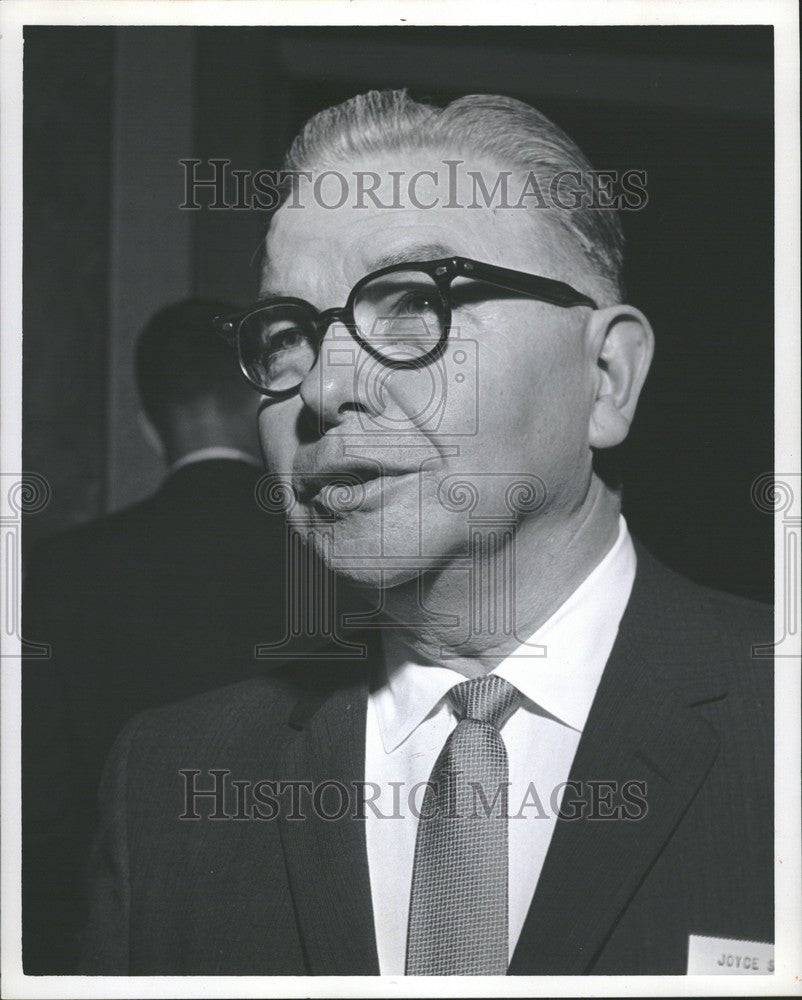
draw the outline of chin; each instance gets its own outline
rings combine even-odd
[[[413,580],[449,558],[464,558],[467,554],[467,532],[463,514],[446,513],[437,503],[421,504],[415,496],[414,502],[386,504],[383,508],[368,510],[359,509],[335,515],[323,514],[312,505],[302,505],[295,513],[294,528],[306,541],[307,546],[326,567],[354,587],[373,590],[394,588]]]
[[[404,518],[392,519],[357,512],[327,523],[322,523],[313,518],[296,525],[296,529],[306,541],[307,546],[326,567],[348,584],[359,589],[375,591],[399,586],[413,579],[430,568],[431,559],[421,555],[419,532],[415,524]]]
[[[335,560],[330,564],[330,568],[337,576],[351,587],[361,591],[377,592],[397,587],[417,578],[425,570],[415,567],[399,567],[395,565],[388,558],[386,565],[382,565],[382,560],[378,560],[371,566],[356,566],[351,563],[341,565]]]
[[[417,550],[415,532],[407,532],[402,545],[398,539],[389,539],[386,530],[383,534],[379,525],[375,530],[366,530],[368,525],[345,519],[334,526],[331,534],[318,550],[318,554],[328,568],[353,586],[362,589],[378,590],[394,587],[413,579],[426,568]]]

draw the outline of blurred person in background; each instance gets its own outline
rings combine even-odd
[[[210,325],[215,314],[231,310],[230,303],[190,299],[161,309],[146,325],[136,344],[136,375],[146,436],[163,456],[168,470],[160,489],[144,501],[43,541],[30,556],[22,605],[26,630],[51,646],[50,659],[28,661],[23,670],[23,951],[26,973],[68,973],[73,970],[78,932],[84,918],[83,875],[96,817],[97,788],[104,759],[120,727],[137,712],[239,680],[254,671],[254,645],[283,637],[285,568],[284,520],[260,508],[254,492],[262,471],[255,421],[258,400],[239,373],[234,355]]]

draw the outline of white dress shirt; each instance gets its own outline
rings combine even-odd
[[[501,731],[509,759],[509,954],[511,958],[536,888],[554,829],[562,794],[561,784],[567,781],[579,740],[630,595],[636,567],[635,551],[622,516],[617,541],[594,570],[536,633],[492,671],[511,682],[525,698]],[[365,780],[376,784],[374,805],[366,807],[366,835],[373,910],[380,970],[383,975],[404,975],[408,914],[417,825],[417,816],[434,762],[457,721],[444,694],[466,677],[447,667],[410,661],[410,651],[388,632],[384,637],[386,667],[385,682],[372,692],[368,700]],[[545,646],[545,653],[532,654],[531,645]]]
[[[170,465],[169,472],[173,472],[185,466],[203,461],[224,459],[242,461],[262,469],[262,465],[254,456],[247,452],[236,448],[224,446],[209,446],[189,452]]]

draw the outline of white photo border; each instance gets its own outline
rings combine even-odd
[[[592,26],[773,24],[775,45],[775,474],[796,474],[800,468],[800,405],[799,20],[794,0],[695,0],[694,4],[675,0],[545,0],[536,4],[498,0],[492,4],[449,0],[184,0],[5,0],[0,9],[0,53],[1,225],[0,372],[1,378],[0,459],[4,473],[18,474],[21,467],[22,275],[22,33],[24,25],[418,25],[575,25]],[[800,659],[798,653],[776,660],[775,814],[776,818],[776,971],[773,976],[519,977],[493,978],[459,977],[437,980],[437,993],[443,996],[677,996],[798,995],[802,973],[802,865],[800,861]],[[393,977],[132,977],[24,976],[21,965],[20,926],[20,640],[2,630],[2,955],[4,996],[25,998],[96,997],[232,997],[431,996],[431,980]],[[785,583],[783,512],[777,512],[775,522],[776,638],[783,638]],[[784,514],[800,519],[798,490],[794,508]]]

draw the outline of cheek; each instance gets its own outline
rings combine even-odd
[[[482,342],[479,356],[481,433],[477,442],[490,456],[497,455],[499,460],[550,465],[562,461],[575,462],[587,444],[588,405],[580,338],[575,330],[567,329],[563,323],[549,327],[534,325],[527,327],[510,323],[493,337]]]
[[[263,407],[258,416],[257,424],[262,452],[268,471],[276,473],[287,473],[291,471],[293,458],[298,445],[296,429],[297,425],[297,406],[292,405],[293,401],[288,401],[276,405]]]

